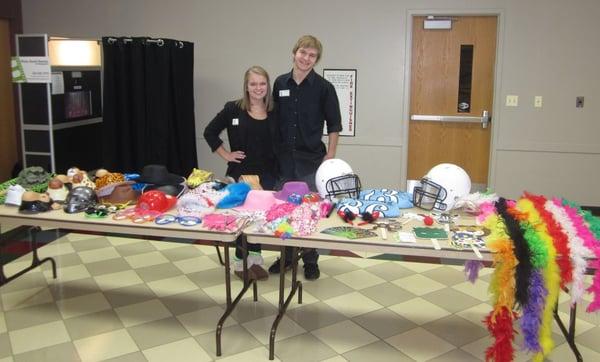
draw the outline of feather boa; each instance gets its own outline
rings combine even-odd
[[[520,320],[520,324],[524,339],[524,349],[529,352],[541,352],[541,347],[539,343],[539,329],[542,321],[541,318],[543,314],[544,302],[547,296],[547,291],[545,287],[541,270],[533,270],[530,278],[529,295],[529,299],[527,304],[523,308],[522,318]]]
[[[590,254],[588,250],[584,245],[583,240],[579,237],[575,228],[563,206],[560,200],[555,199],[546,201],[545,208],[552,214],[567,236],[570,243],[570,256],[573,269],[572,282],[570,288],[571,300],[571,304],[580,302],[584,293],[584,279],[587,266],[586,256]]]
[[[588,224],[590,230],[594,235],[597,240],[600,239],[600,218],[593,216],[590,212],[586,210],[582,210],[578,205],[572,202],[562,198],[562,204],[570,206],[576,208],[581,215]]]
[[[454,207],[455,209],[461,208],[467,212],[473,214],[479,214],[481,209],[482,204],[493,203],[498,200],[498,196],[494,193],[486,193],[476,192],[466,195],[465,197],[461,198],[455,202]]]
[[[595,257],[591,264],[598,270],[600,266],[600,245],[590,230],[586,226],[583,217],[578,214],[577,208],[565,204],[564,209],[569,217],[578,235],[583,241],[585,246],[592,251]],[[600,309],[600,273],[595,272],[592,284],[588,290],[589,292],[593,294],[593,301],[588,305],[587,310],[589,313]]]
[[[466,260],[465,263],[464,268],[464,272],[466,276],[468,281],[474,284],[477,279],[479,275],[479,272],[484,265],[481,261],[477,260]]]
[[[487,202],[486,202],[479,205],[479,213],[477,217],[477,222],[482,223],[487,219],[490,215],[495,213],[495,203],[491,201]]]
[[[546,267],[543,273],[545,286],[548,293],[545,303],[543,313],[542,322],[539,333],[539,339],[542,351],[536,354],[533,359],[535,361],[543,361],[544,357],[548,355],[554,347],[554,342],[552,338],[552,334],[551,327],[553,319],[553,311],[558,299],[560,280],[560,272],[556,263],[556,250],[554,247],[552,239],[547,231],[547,227],[540,217],[531,200],[521,198],[517,203],[517,207],[529,214],[529,221],[537,232],[542,240],[544,241],[548,251],[548,258]]]
[[[525,193],[525,197],[531,201],[546,225],[547,231],[551,238],[557,254],[556,262],[559,268],[561,277],[560,286],[563,287],[572,281],[573,266],[570,260],[570,250],[567,237],[560,226],[556,222],[552,214],[546,210],[544,206],[547,200],[544,196],[536,195]]]
[[[513,344],[515,332],[513,328],[513,320],[516,319],[516,314],[510,309],[502,306],[501,309],[497,311],[492,311],[484,320],[488,330],[495,340],[492,346],[489,346],[486,351],[486,361],[506,362],[514,360],[514,351]]]
[[[514,252],[517,258],[518,262],[516,266],[515,278],[516,282],[516,290],[515,297],[517,302],[522,306],[527,305],[529,293],[528,290],[530,277],[532,270],[532,266],[530,258],[530,252],[527,243],[524,239],[523,234],[519,226],[518,221],[508,214],[506,201],[504,198],[500,198],[496,203],[496,208],[499,215],[502,219],[506,227],[508,234],[512,240],[514,245]]]

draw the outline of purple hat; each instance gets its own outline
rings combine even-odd
[[[307,183],[302,181],[289,181],[284,184],[282,189],[275,194],[275,198],[280,200],[287,201],[289,196],[292,194],[296,194],[302,197],[310,192],[310,190]]]
[[[273,191],[261,190],[250,190],[244,202],[241,206],[236,207],[235,209],[241,211],[265,211],[269,210],[272,206],[276,204],[280,204],[284,203],[284,202],[275,198]]]

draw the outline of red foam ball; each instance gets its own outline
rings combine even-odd
[[[426,226],[430,226],[433,225],[434,221],[432,217],[430,216],[425,216],[423,220],[423,221]]]

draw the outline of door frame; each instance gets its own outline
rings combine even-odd
[[[474,9],[454,10],[432,9],[408,9],[406,15],[406,38],[405,47],[403,105],[404,110],[402,113],[402,152],[401,160],[402,164],[401,171],[400,189],[405,189],[407,185],[408,153],[411,92],[412,48],[412,32],[414,17],[431,15],[436,16],[497,16],[497,24],[496,52],[494,74],[493,100],[490,142],[490,151],[488,167],[488,189],[495,189],[496,149],[498,129],[497,123],[500,118],[501,102],[501,90],[500,77],[502,73],[502,61],[504,34],[504,20],[505,18],[503,9],[486,9],[480,10]]]

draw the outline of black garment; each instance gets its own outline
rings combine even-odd
[[[242,174],[255,174],[261,178],[274,178],[277,170],[277,164],[275,159],[277,140],[277,132],[275,118],[275,112],[268,112],[266,120],[255,120],[250,117],[247,112],[241,109],[236,101],[226,102],[224,107],[206,127],[204,131],[204,136],[212,151],[216,151],[223,143],[219,135],[226,128],[231,151],[243,151],[247,156],[241,163],[229,162],[226,174],[237,180]]]
[[[278,105],[278,121],[282,142],[282,148],[279,154],[281,177],[288,180],[297,180],[316,172],[326,153],[326,148],[322,140],[323,124],[327,124],[327,133],[339,132],[342,130],[339,103],[334,86],[312,70],[300,84],[296,84],[292,76],[292,72],[281,75],[275,80],[273,92],[274,99]]]
[[[170,171],[180,175],[187,175],[197,164],[196,142],[194,112],[193,74],[194,66],[194,43],[166,39],[162,39],[160,43],[143,38],[114,38],[104,37],[102,41],[103,47],[103,113],[102,134],[98,134],[98,139],[110,141],[110,147],[102,147],[103,159],[102,166],[112,170],[141,170],[145,165],[154,164],[165,165]]]

